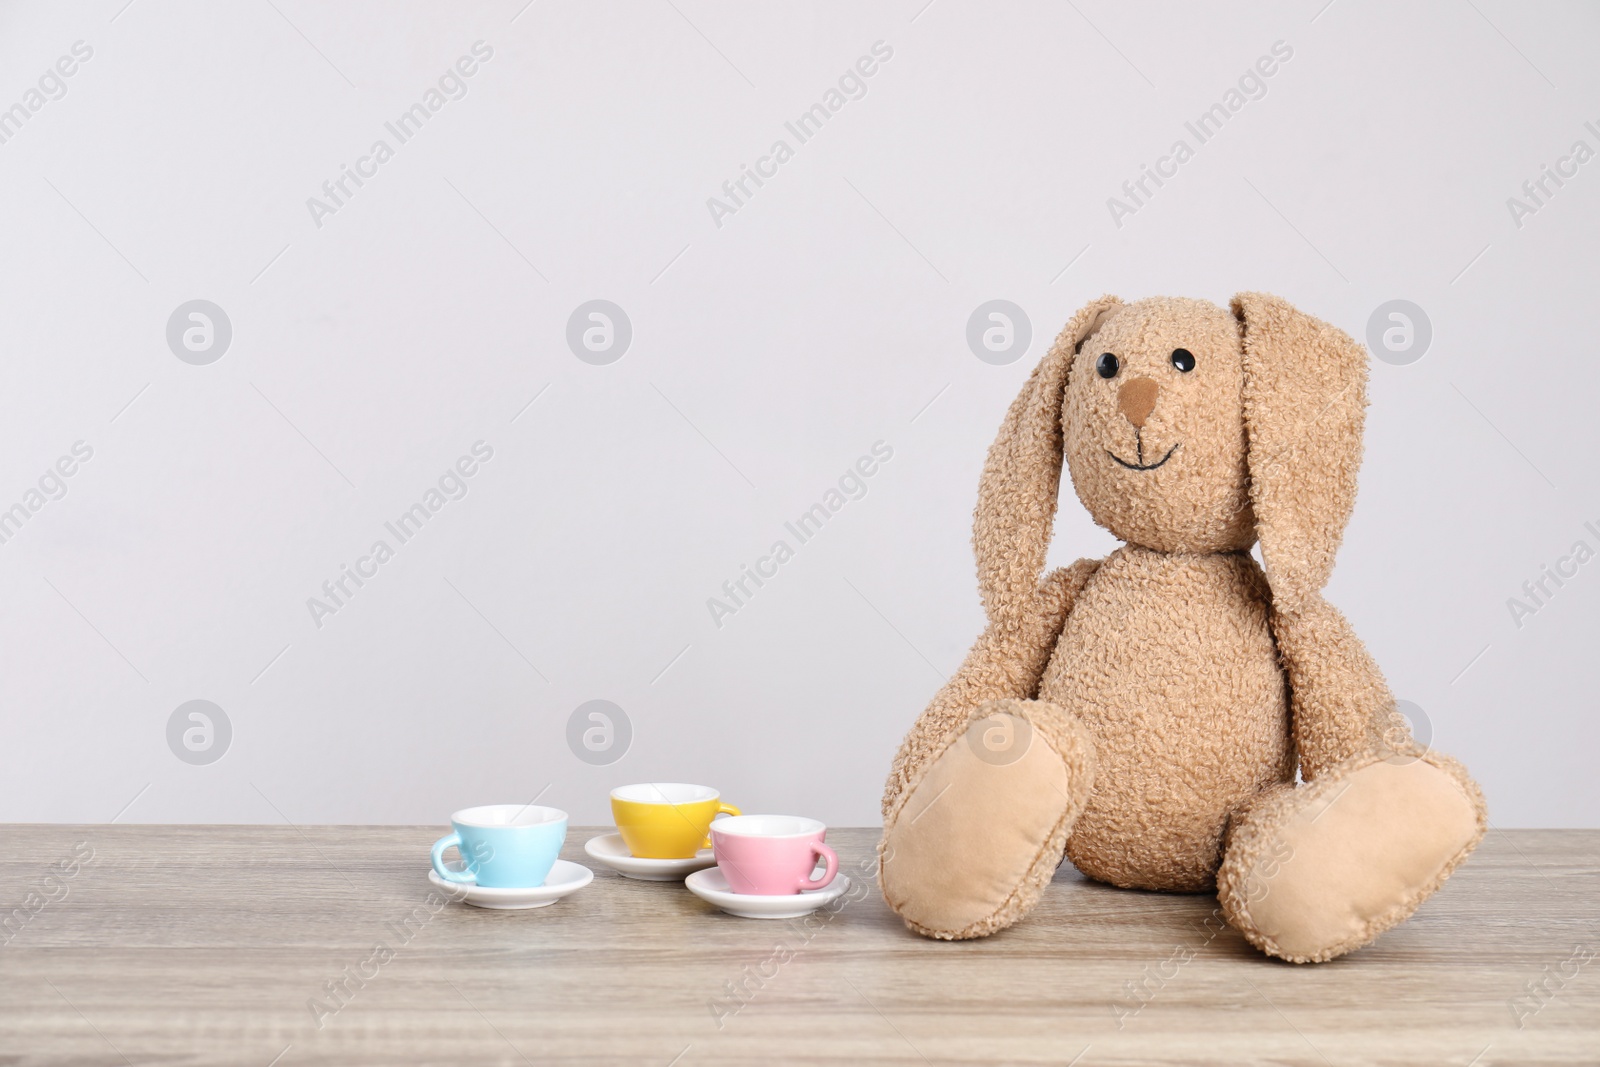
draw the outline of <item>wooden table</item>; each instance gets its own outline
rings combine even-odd
[[[1413,920],[1365,951],[1331,964],[1297,967],[1265,959],[1213,920],[1214,898],[1126,892],[1087,882],[1067,866],[1025,924],[984,941],[936,944],[908,933],[885,907],[869,877],[874,830],[835,830],[830,837],[858,888],[810,922],[761,922],[724,916],[677,885],[629,881],[598,867],[591,886],[543,910],[498,913],[452,904],[429,910],[426,849],[443,827],[32,826],[0,827],[0,1064],[41,1064],[511,1064],[1029,1063],[1124,1064],[1596,1064],[1600,1057],[1600,871],[1600,831],[1493,831],[1476,856]],[[564,857],[586,863],[581,846],[595,830],[573,829]],[[365,971],[342,1002],[327,992],[328,982]]]

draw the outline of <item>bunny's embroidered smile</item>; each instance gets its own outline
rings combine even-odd
[[[1152,464],[1130,463],[1118,456],[1110,450],[1106,450],[1108,455],[1119,464],[1130,470],[1139,471],[1147,471],[1157,469],[1167,462],[1180,445],[1175,443],[1161,459]],[[1141,460],[1142,458],[1142,441],[1137,444]]]

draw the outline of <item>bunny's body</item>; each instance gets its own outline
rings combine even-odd
[[[1267,585],[1255,561],[1244,553],[1174,554],[1129,546],[1102,561],[1077,598],[1041,681],[1038,698],[1070,710],[1095,742],[1097,786],[1067,841],[1065,854],[1084,874],[1122,887],[1190,891],[1213,888],[1229,814],[1268,785],[1293,780],[1294,762],[1286,686],[1270,631]],[[1122,670],[1112,665],[1138,663],[1143,649],[1165,644],[1170,653],[1144,670]]]
[[[885,898],[913,930],[942,940],[985,936],[1019,921],[1038,900],[1064,855],[1088,876],[1121,886],[1179,891],[1217,890],[1223,912],[1253,945],[1294,962],[1325,961],[1362,946],[1411,914],[1473,849],[1487,826],[1481,793],[1457,762],[1412,742],[1380,672],[1343,616],[1321,597],[1354,499],[1364,408],[1366,353],[1345,334],[1266,294],[1241,294],[1228,310],[1195,299],[1095,300],[1072,318],[1012,404],[984,467],[973,528],[987,627],[956,674],[917,720],[898,753],[884,794],[880,876]],[[1126,544],[1109,557],[1043,574],[1063,466],[1092,517]],[[1265,570],[1248,553],[1259,540]]]

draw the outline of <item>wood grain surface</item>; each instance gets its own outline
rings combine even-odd
[[[1513,1065],[1600,1064],[1600,831],[1492,831],[1478,853],[1417,916],[1364,951],[1327,965],[1295,966],[1266,959],[1214,919],[1215,899],[1123,891],[1089,882],[1064,866],[1037,911],[1018,927],[982,941],[941,944],[910,935],[885,907],[870,876],[875,830],[832,830],[830,837],[855,884],[838,908],[805,921],[763,922],[725,916],[676,885],[628,881],[586,860],[581,844],[599,830],[573,828],[563,856],[597,869],[591,886],[545,909],[504,913],[430,902],[426,849],[446,827],[95,826],[0,826],[0,1064],[386,1065],[407,1063],[498,1064],[1036,1064]]]

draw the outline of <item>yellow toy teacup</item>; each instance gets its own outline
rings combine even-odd
[[[721,802],[719,792],[709,787],[675,783],[644,783],[619,787],[611,791],[611,805],[615,823],[628,849],[634,857],[654,859],[685,859],[694,857],[699,850],[710,847],[709,826],[718,814],[741,815],[740,809]]]

